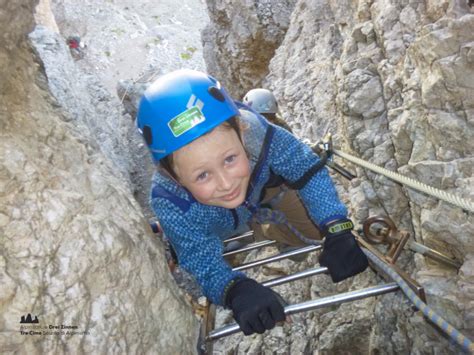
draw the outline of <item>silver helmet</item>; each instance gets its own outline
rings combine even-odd
[[[278,105],[273,93],[269,90],[260,88],[250,90],[243,98],[243,103],[249,106],[259,113],[263,114],[264,113],[278,113]]]

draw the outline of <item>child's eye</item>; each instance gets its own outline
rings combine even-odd
[[[235,160],[237,156],[234,154],[235,155],[231,155],[225,158],[225,163],[232,163],[234,160],[235,162]]]
[[[208,173],[207,172],[203,172],[196,177],[196,181],[201,181],[206,179],[208,175]]]

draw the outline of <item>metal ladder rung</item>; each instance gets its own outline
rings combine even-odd
[[[327,267],[319,267],[315,268],[309,269],[289,275],[284,276],[265,281],[261,284],[267,287],[271,287],[298,280],[304,278],[321,274],[329,272]]]
[[[359,290],[343,293],[301,303],[286,306],[284,310],[286,315],[289,315],[321,308],[333,305],[336,305],[348,302],[393,292],[398,290],[400,288],[395,282],[379,285]],[[205,340],[212,341],[239,332],[240,328],[237,323],[233,323],[215,330],[211,331]]]
[[[239,266],[232,269],[234,271],[243,270],[262,265],[281,260],[289,257],[307,253],[318,250],[322,249],[322,245],[309,245],[296,250],[289,251],[284,253],[269,257],[245,264]]]
[[[226,239],[222,242],[226,243],[234,241],[238,241],[238,240],[246,238],[254,235],[254,233],[253,231],[249,231],[249,232],[244,233],[240,235],[227,239]]]
[[[253,243],[246,246],[242,248],[230,251],[222,254],[224,257],[233,255],[249,251],[267,246],[273,245],[277,243],[277,241],[273,240],[264,240],[264,241]]]

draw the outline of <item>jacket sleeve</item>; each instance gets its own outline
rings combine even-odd
[[[290,183],[295,183],[306,174],[313,167],[319,162],[319,158],[311,149],[311,148],[283,129],[273,126],[274,131],[268,153],[268,158],[270,167],[274,173],[281,176]],[[319,168],[301,189],[299,189],[299,193],[310,215],[317,224],[321,225],[333,219],[343,218],[347,216],[347,209],[343,203],[338,198],[337,192],[326,167]]]
[[[223,249],[221,240],[215,235],[207,231],[206,224],[176,208],[168,201],[164,201],[159,198],[154,198],[151,202],[153,209],[159,220],[165,234],[174,248],[177,254],[180,267],[191,273],[194,276],[201,287],[204,294],[215,304],[222,305],[225,289],[232,279],[246,276],[242,273],[233,271],[222,257]]]

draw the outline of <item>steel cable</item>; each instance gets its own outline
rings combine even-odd
[[[458,344],[465,350],[470,353],[474,353],[474,345],[472,341],[461,333],[443,318],[433,311],[433,309],[425,303],[413,292],[405,281],[394,271],[388,267],[370,251],[364,248],[362,248],[367,257],[391,277],[400,287],[403,292],[414,305],[418,309],[432,322],[436,325],[454,341]]]
[[[354,163],[375,172],[383,175],[395,181],[412,188],[449,203],[457,206],[469,212],[474,212],[474,203],[445,191],[441,190],[400,174],[381,167],[379,166],[341,151],[333,149],[332,152],[337,155]]]

